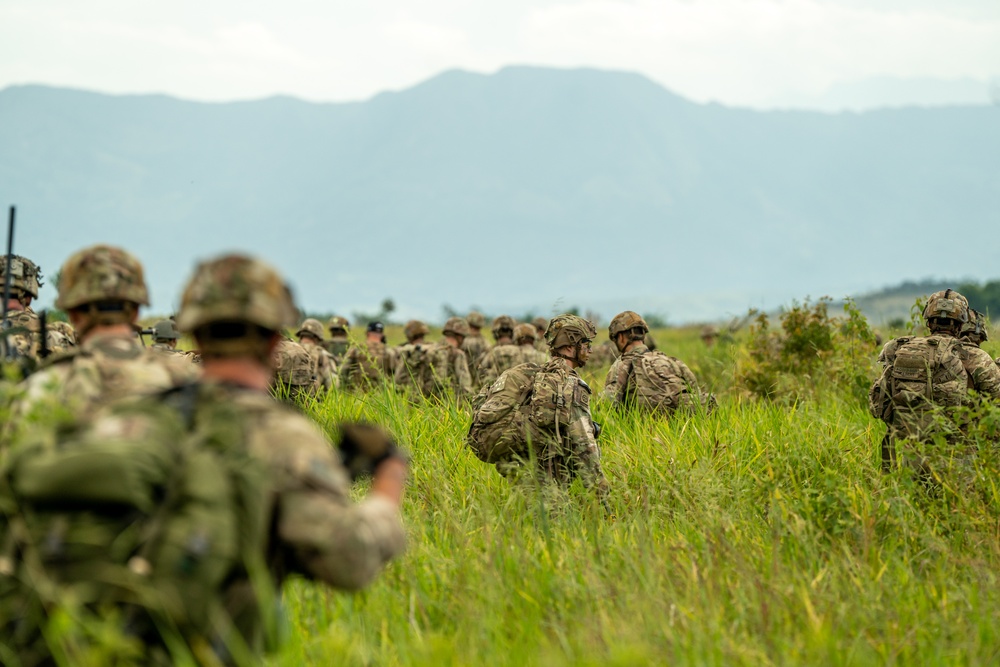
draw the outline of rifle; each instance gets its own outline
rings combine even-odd
[[[146,342],[143,336],[147,335],[151,336],[155,335],[155,329],[151,328],[142,329],[140,328],[138,332],[139,337],[140,341],[145,348],[147,346]]]
[[[48,346],[47,335],[47,310],[41,310],[39,314],[40,334],[38,357],[42,360],[46,359],[51,353],[51,351]]]
[[[10,298],[13,267],[13,246],[16,208],[12,205],[9,210],[9,220],[7,240],[6,262],[4,276],[2,315],[2,321],[0,321],[0,328],[6,332],[10,327],[8,316],[8,306]],[[9,334],[5,333],[1,340],[4,360],[9,361],[14,359],[13,350],[6,340]]]

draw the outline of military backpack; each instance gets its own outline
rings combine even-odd
[[[942,408],[950,408],[962,405],[966,402],[971,379],[963,364],[960,351],[963,342],[950,336],[933,336],[901,339],[889,371],[889,395],[894,415],[893,421],[902,431],[901,435],[919,437],[926,434],[929,429],[945,426],[946,421],[939,419]]]
[[[22,656],[44,656],[48,650],[43,637],[48,617],[68,600],[102,617],[110,613],[120,614],[122,631],[165,653],[171,637],[183,639],[188,647],[204,647],[223,636],[229,621],[222,616],[221,598],[225,583],[234,577],[267,577],[263,559],[268,532],[267,470],[244,449],[243,422],[231,405],[216,400],[207,408],[197,408],[198,385],[191,385],[118,409],[89,426],[35,432],[14,447],[0,472],[0,512],[5,516],[0,533],[0,631]]]
[[[694,411],[702,400],[708,400],[710,407],[715,398],[699,397],[696,388],[691,386],[684,375],[684,369],[679,361],[660,352],[651,351],[642,355],[633,362],[634,400],[639,407],[653,411],[672,413],[680,409]]]

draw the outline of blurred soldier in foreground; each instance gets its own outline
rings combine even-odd
[[[482,335],[481,331],[485,324],[485,317],[480,313],[474,311],[469,313],[466,319],[469,331],[462,344],[462,350],[466,353],[468,365],[471,373],[474,386],[480,384],[477,372],[484,356],[491,347]]]
[[[355,346],[350,348],[340,369],[340,379],[341,387],[347,390],[370,390],[392,381],[395,367],[395,351],[385,345],[384,324],[378,321],[367,324],[365,347]]]
[[[335,387],[339,382],[337,374],[337,363],[332,356],[323,346],[323,326],[317,319],[309,318],[302,322],[296,334],[300,343],[307,351],[312,361],[315,380],[318,390],[329,390]]]
[[[614,317],[608,327],[609,338],[614,344],[620,355],[609,371],[605,381],[603,396],[617,406],[670,415],[679,410],[694,411],[702,404],[710,411],[716,404],[713,396],[701,392],[694,374],[682,361],[659,352],[650,350],[644,342],[648,332],[648,326],[641,316],[632,311],[624,311]]]
[[[330,353],[336,366],[339,366],[342,360],[350,346],[350,341],[348,336],[349,328],[349,323],[347,319],[339,316],[332,316],[326,325],[330,334],[330,338],[322,342],[323,347]]]
[[[589,405],[591,390],[576,371],[588,361],[592,341],[596,334],[593,324],[582,318],[569,314],[557,316],[549,324],[545,335],[553,358],[542,366],[523,364],[506,371],[492,385],[484,386],[473,402],[474,416],[466,442],[481,460],[495,464],[501,474],[514,476],[522,465],[533,465],[537,476],[567,486],[578,476],[586,487],[595,490],[602,499],[607,496],[609,485],[602,471],[597,440],[599,428],[592,419]]]
[[[120,248],[98,245],[80,251],[69,258],[61,268],[56,306],[66,312],[78,336],[79,345],[27,379],[14,403],[12,413],[16,419],[25,419],[37,406],[40,417],[47,417],[46,408],[58,412],[67,408],[72,415],[83,415],[100,403],[159,390],[194,380],[198,375],[197,367],[177,355],[167,355],[143,347],[137,336],[138,307],[149,304],[141,263],[134,257]]]
[[[153,349],[170,352],[176,352],[178,343],[181,336],[177,331],[172,320],[167,319],[157,322],[153,328]]]
[[[38,266],[24,257],[13,255],[10,270],[8,271],[6,255],[0,255],[0,292],[9,274],[10,286],[10,298],[6,305],[6,324],[10,332],[1,343],[5,343],[12,351],[12,357],[38,362],[40,358],[41,346],[41,328],[39,316],[32,311],[31,306],[32,300],[37,298],[39,289],[42,285],[42,275]],[[73,347],[73,340],[62,332],[54,323],[48,323],[46,335],[47,354],[56,354],[64,352]],[[25,365],[24,370],[31,370]]]
[[[90,425],[26,442],[4,467],[0,507],[18,530],[15,535],[0,525],[1,543],[18,547],[0,576],[0,643],[27,665],[51,662],[52,645],[73,637],[77,652],[95,635],[73,634],[75,621],[120,633],[116,643],[101,645],[101,664],[256,664],[267,643],[276,641],[281,582],[294,573],[351,591],[366,586],[406,545],[399,512],[407,471],[406,459],[383,431],[365,424],[342,425],[339,457],[314,423],[269,398],[268,387],[282,328],[293,325],[297,314],[288,289],[273,268],[247,257],[231,255],[200,265],[185,291],[177,325],[193,334],[203,358],[203,381],[106,409]],[[350,478],[372,474],[371,493],[359,504],[350,500]],[[57,634],[42,637],[46,616],[68,605],[70,613]]]
[[[1000,370],[987,353],[975,345],[958,339],[963,326],[969,322],[969,311],[967,299],[956,291],[949,289],[931,294],[924,308],[923,315],[930,336],[902,336],[887,342],[878,358],[885,368],[869,391],[869,410],[873,416],[885,422],[889,428],[882,442],[882,468],[888,470],[895,466],[897,443],[905,443],[905,463],[927,481],[935,474],[936,462],[954,456],[965,457],[958,446],[963,438],[957,407],[971,405],[969,389],[992,401],[1000,401]],[[935,451],[935,439],[955,446],[943,451]]]
[[[505,371],[525,361],[519,347],[514,344],[513,336],[516,324],[512,317],[501,315],[494,319],[492,326],[492,334],[496,343],[482,358],[478,370],[479,386],[491,384]]]

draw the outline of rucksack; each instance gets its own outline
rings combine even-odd
[[[971,379],[965,368],[960,355],[961,341],[949,336],[932,335],[928,337],[916,337],[903,341],[896,350],[889,376],[889,392],[897,426],[903,429],[903,435],[919,437],[936,424],[943,425],[937,418],[942,409],[960,406],[966,402]]]
[[[527,456],[527,450],[529,422],[526,408],[531,400],[535,377],[542,368],[532,363],[517,366],[503,373],[495,382],[482,388],[473,401],[473,420],[465,441],[480,460],[489,463],[505,462],[516,456]]]
[[[224,628],[216,626],[224,583],[235,576],[265,574],[263,556],[268,533],[267,471],[244,447],[243,423],[236,410],[224,401],[209,402],[209,407],[198,407],[198,385],[189,385],[119,409],[88,426],[78,426],[66,432],[39,432],[13,448],[1,471],[0,498],[5,520],[0,531],[0,556],[11,564],[12,576],[0,578],[0,633],[13,638],[21,655],[46,654],[41,634],[50,610],[69,598],[98,614],[115,607],[121,614],[125,631],[151,645],[163,645],[163,632],[175,631],[189,642],[206,641]]]
[[[397,386],[404,387],[408,386],[421,393],[425,393],[425,387],[433,386],[433,373],[429,357],[430,346],[423,343],[417,344],[406,344],[400,348],[395,378]]]
[[[690,370],[681,362],[660,352],[651,351],[640,356],[633,362],[634,398],[637,406],[653,411],[665,412],[671,414],[679,410],[693,411],[701,404],[711,411],[715,404],[714,396],[707,394],[703,396],[699,393]]]

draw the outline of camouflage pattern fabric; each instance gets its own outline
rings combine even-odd
[[[339,367],[342,364],[345,357],[352,345],[350,339],[345,336],[336,336],[323,340],[321,344],[324,349],[329,353],[335,366]]]
[[[432,346],[428,352],[428,359],[431,375],[430,382],[424,384],[423,395],[442,397],[449,395],[459,398],[471,398],[473,391],[471,374],[468,365],[467,356],[461,349],[442,341]]]
[[[37,414],[43,418],[51,412],[67,412],[74,416],[81,416],[90,412],[100,405],[115,400],[147,394],[194,381],[200,376],[199,368],[178,355],[167,355],[143,347],[135,335],[105,334],[94,334],[68,353],[55,358],[21,384],[19,393],[11,407],[16,421],[26,420]]]
[[[397,390],[415,397],[422,395],[424,391],[424,386],[430,382],[430,369],[428,355],[432,344],[422,343],[407,343],[398,347],[394,380]]]
[[[602,394],[605,399],[620,407],[641,409],[662,414],[671,414],[681,408],[691,410],[702,404],[711,410],[716,400],[711,395],[701,391],[696,378],[692,371],[680,360],[648,349],[644,344],[639,344],[622,354],[609,369]],[[656,377],[646,379],[650,374]]]
[[[39,360],[41,326],[39,316],[29,309],[16,311],[10,311],[7,318],[11,329],[24,330],[20,332],[8,335],[6,339],[8,345],[15,350],[16,356],[25,357],[35,360]],[[47,325],[46,340],[50,354],[54,355],[64,353],[75,347],[75,339],[70,337],[63,333],[62,328]]]
[[[396,362],[396,351],[379,341],[367,341],[365,347],[352,347],[348,352],[340,369],[340,383],[342,388],[346,390],[368,390],[381,386],[385,383],[393,381]]]
[[[153,464],[143,467],[144,482],[162,467],[167,480],[174,458],[166,455],[176,448],[178,435],[194,423],[195,443],[199,433],[210,434],[213,445],[245,460],[238,483],[242,509],[225,513],[217,501],[210,509],[222,522],[198,537],[198,552],[215,556],[196,565],[219,569],[211,579],[182,597],[190,613],[179,618],[196,623],[198,614],[213,610],[204,623],[182,627],[192,647],[202,650],[200,664],[221,664],[209,653],[232,643],[230,633],[238,634],[254,654],[263,652],[266,636],[275,634],[270,618],[284,579],[296,573],[350,591],[368,585],[387,562],[405,550],[405,531],[394,503],[374,495],[358,503],[351,502],[351,481],[331,444],[313,422],[272,400],[265,392],[239,388],[230,384],[206,383],[192,387],[195,419],[176,409],[164,409],[158,397],[98,414],[90,429],[127,443],[129,436]],[[186,492],[193,489],[213,490],[230,507],[236,502],[211,466],[197,465],[192,464],[180,470]],[[106,571],[121,571],[115,581],[125,588],[138,570],[130,554],[116,555],[112,548],[88,553],[90,558],[106,558]],[[190,550],[191,538],[183,536],[185,526],[207,515],[174,518],[172,514],[162,514],[165,525],[177,527],[179,545]],[[177,567],[158,568],[154,557],[147,576],[161,579],[165,590],[173,583],[191,586],[194,581],[173,581]],[[93,589],[85,568],[80,574],[69,570],[61,583],[66,586],[81,585],[83,590]],[[66,512],[62,524],[72,528],[77,520],[87,521],[87,514]],[[165,660],[155,661],[148,645],[143,663],[165,664]],[[254,474],[244,474],[252,464]]]
[[[104,245],[97,245],[79,251],[66,260],[61,269],[59,276],[57,307],[64,310],[80,307],[86,304],[106,300],[122,301],[148,306],[148,296],[142,264],[131,254],[120,248]]]
[[[598,368],[609,366],[620,356],[614,344],[609,341],[605,341],[600,344],[593,347],[590,358],[588,361],[588,366]]]
[[[277,395],[282,399],[293,400],[305,395],[316,396],[321,389],[322,383],[316,372],[316,362],[305,347],[299,343],[286,339],[282,339],[275,350],[275,365],[274,388]]]
[[[534,363],[542,365],[548,360],[546,355],[537,351],[531,344],[520,346],[512,344],[499,344],[490,349],[482,359],[479,366],[477,374],[479,386],[491,385],[501,374],[515,366],[525,363]]]
[[[472,374],[473,385],[476,386],[483,384],[483,382],[478,374],[478,370],[486,353],[490,350],[491,346],[481,334],[477,333],[465,336],[461,348],[467,354],[467,363]]]
[[[947,334],[935,334],[925,337],[901,337],[887,342],[879,354],[879,363],[884,365],[883,372],[869,390],[869,411],[872,416],[885,422],[889,428],[882,443],[882,469],[890,469],[895,460],[897,441],[905,438],[913,445],[928,438],[931,432],[939,433],[952,443],[961,440],[961,425],[952,421],[956,414],[954,408],[967,403],[967,388],[994,402],[1000,401],[1000,369],[987,353],[974,344],[960,341]],[[934,349],[933,358],[908,360],[904,366],[899,360],[913,355],[903,355],[913,345],[919,345],[919,349]],[[926,473],[926,461],[910,450],[910,460],[922,475]],[[929,356],[932,352],[921,352],[921,356]]]

